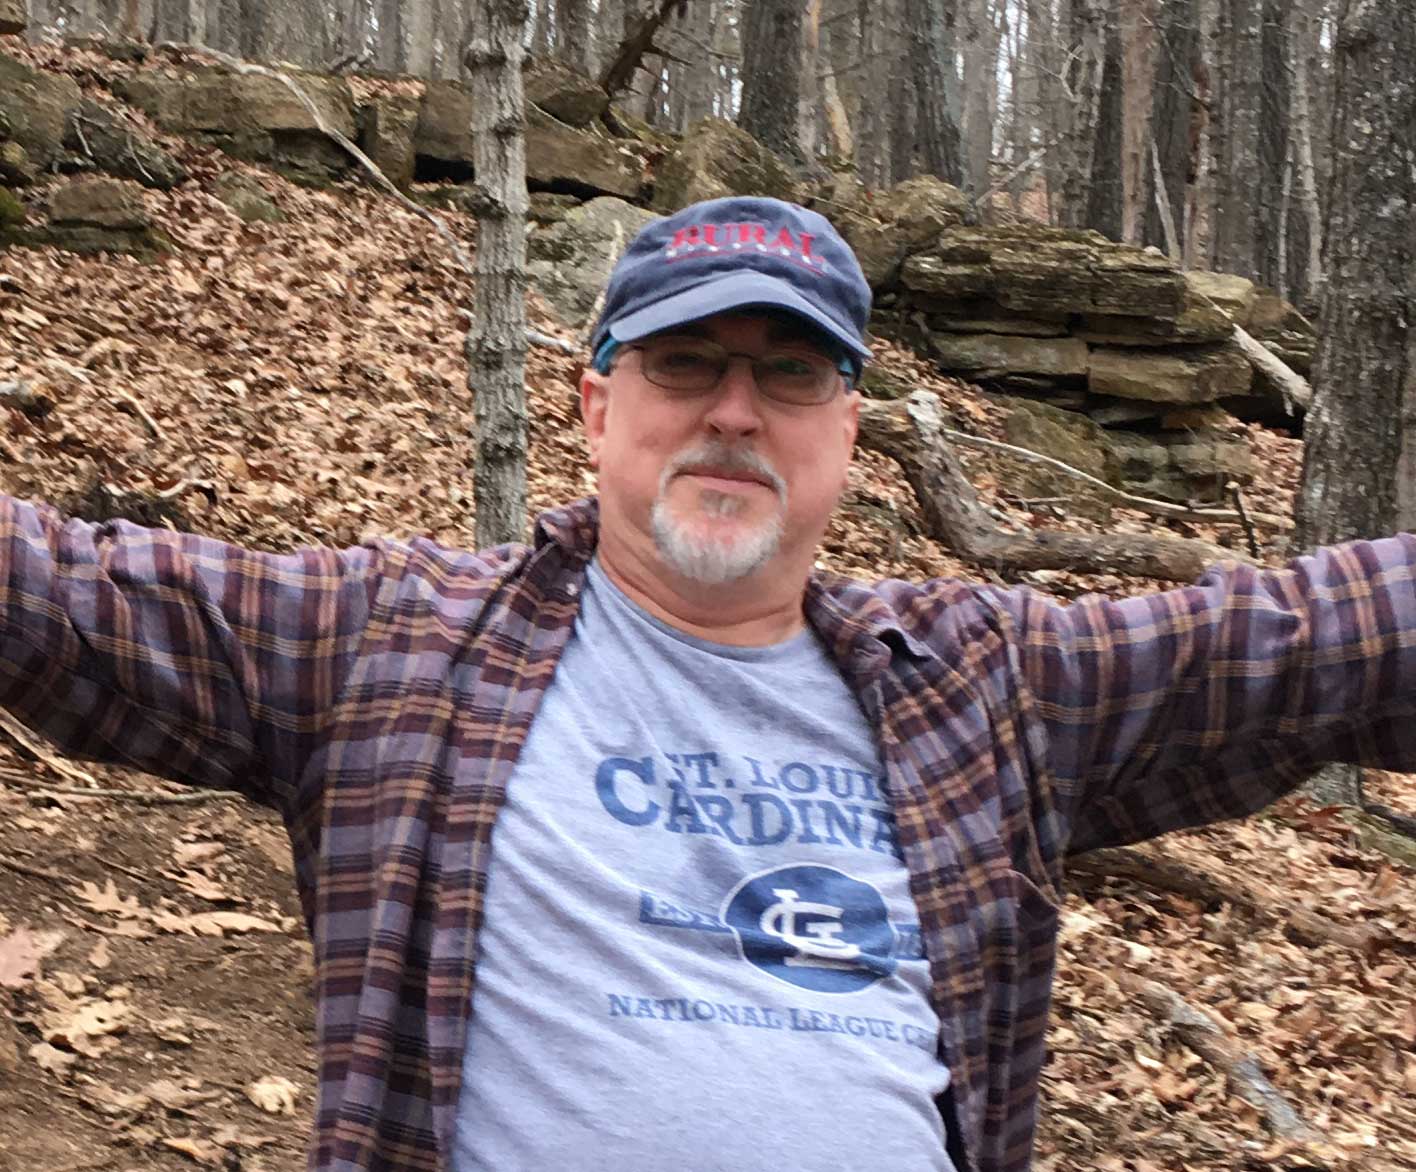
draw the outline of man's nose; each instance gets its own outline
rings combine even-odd
[[[714,398],[705,420],[714,430],[724,434],[744,435],[753,433],[762,426],[761,397],[752,368],[752,360],[749,356],[734,355],[713,393]]]

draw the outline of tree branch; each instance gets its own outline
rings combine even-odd
[[[1221,1025],[1208,1014],[1195,1008],[1166,986],[1158,982],[1123,973],[1118,981],[1123,991],[1127,992],[1194,1053],[1227,1076],[1232,1092],[1259,1111],[1270,1131],[1280,1138],[1310,1143],[1322,1137],[1305,1123],[1285,1097],[1265,1076],[1257,1059],[1250,1053],[1240,1050]]]
[[[1201,541],[1136,534],[1085,535],[1049,530],[1009,533],[999,528],[987,514],[949,447],[942,408],[936,395],[918,390],[906,401],[864,403],[861,410],[858,445],[890,456],[898,462],[922,509],[928,534],[965,558],[1002,571],[1061,569],[1076,572],[1109,572],[1175,581],[1194,580],[1217,561],[1248,560],[1233,552]]]
[[[1043,464],[1102,491],[1127,506],[1150,515],[1174,520],[1244,524],[1255,519],[1268,526],[1287,531],[1294,527],[1290,519],[1270,514],[1258,514],[1220,509],[1193,508],[1164,501],[1132,495],[1055,458],[1020,447],[943,427],[941,434],[956,443],[1003,452],[1028,462]]]
[[[613,59],[606,65],[599,78],[599,84],[612,99],[628,87],[646,52],[659,52],[654,46],[654,39],[659,29],[671,15],[677,12],[681,14],[690,0],[661,0],[659,8],[643,17],[636,29],[622,41]]]

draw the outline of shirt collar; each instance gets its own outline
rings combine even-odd
[[[816,569],[808,579],[803,607],[808,621],[841,662],[851,662],[856,668],[872,672],[887,665],[893,652],[899,651],[916,658],[930,657],[928,646],[902,626],[899,615],[868,583]],[[549,545],[556,545],[580,565],[589,561],[598,542],[599,510],[598,499],[590,496],[544,512],[537,520],[534,543],[538,551]]]

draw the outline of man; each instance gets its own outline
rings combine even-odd
[[[1228,566],[1184,591],[1062,607],[1029,593],[949,582],[863,584],[814,571],[815,550],[846,477],[870,296],[852,254],[822,217],[776,200],[731,199],[697,205],[644,229],[613,273],[580,395],[600,496],[542,516],[534,545],[467,554],[420,542],[269,556],[169,532],[63,522],[44,509],[8,500],[0,511],[0,700],[71,752],[125,761],[188,784],[237,788],[285,815],[316,953],[320,1092],[310,1166],[319,1169],[855,1169],[1026,1169],[1030,1155],[1065,856],[1257,810],[1329,758],[1411,767],[1416,618],[1409,537],[1323,550],[1280,573]]]

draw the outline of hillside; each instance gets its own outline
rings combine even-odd
[[[366,532],[471,544],[472,410],[461,351],[466,283],[426,223],[358,183],[306,189],[206,148],[155,134],[192,176],[170,192],[144,191],[147,212],[176,247],[157,261],[20,248],[0,252],[0,489],[52,500],[85,517],[127,515],[269,549],[356,542]],[[1053,1172],[1334,1168],[1416,1169],[1416,983],[1410,974],[1416,846],[1297,799],[1254,821],[1171,838],[1133,852],[1133,877],[1087,873],[1063,910],[1062,952],[1037,1167]],[[61,763],[7,722],[0,740],[0,992],[13,1009],[0,1025],[0,1170],[298,1168],[313,1104],[311,968],[279,822],[226,796],[181,793],[138,774]],[[862,453],[822,562],[857,575],[996,577],[929,541],[916,502],[889,459]],[[529,361],[533,509],[591,492],[574,410],[575,358],[538,348]],[[983,499],[1004,525],[1097,531],[1063,500],[1020,500],[1016,462],[960,452]],[[975,387],[938,377],[910,353],[882,343],[880,365],[894,381],[938,391],[959,430],[1000,438],[1000,407]],[[1215,1053],[1250,1054],[1300,1117],[1326,1137],[1312,1146],[1277,1142],[1260,1111],[1231,1093]],[[1288,514],[1300,461],[1298,440],[1247,424],[1261,476],[1246,497],[1256,512]],[[1044,571],[1026,577],[1063,598],[1163,587],[1135,578]],[[285,213],[283,223],[244,223],[214,193],[219,180],[239,174]],[[1222,1022],[1221,1047],[1168,1022],[1151,981]],[[1177,532],[1242,546],[1240,530],[1163,529],[1141,514],[1116,511],[1110,532]],[[1372,798],[1416,810],[1416,783],[1385,775],[1369,779]],[[84,86],[97,86],[94,62],[75,52],[59,61]],[[536,328],[567,336],[533,296]],[[454,209],[444,215],[464,240],[474,236],[472,221]],[[1259,531],[1270,561],[1283,553],[1283,533]],[[37,202],[57,179],[48,175],[24,197]]]

